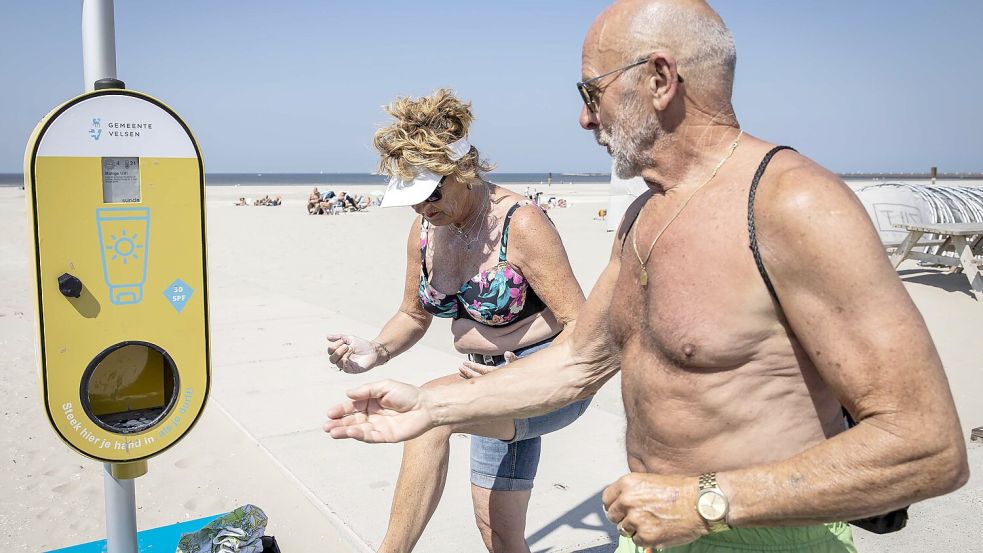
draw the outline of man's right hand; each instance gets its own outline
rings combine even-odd
[[[346,373],[355,374],[365,372],[380,364],[379,346],[374,342],[352,335],[334,334],[327,336],[329,358],[330,362]]]
[[[350,438],[369,443],[395,443],[415,438],[436,426],[427,390],[391,380],[385,380],[366,385],[346,392],[350,400],[332,407],[327,412],[328,420],[322,428],[335,439]]]

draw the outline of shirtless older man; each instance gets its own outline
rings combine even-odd
[[[348,392],[352,400],[330,409],[325,429],[334,437],[376,442],[405,440],[438,425],[542,413],[591,394],[620,369],[626,415],[629,473],[607,488],[602,496],[609,517],[623,536],[618,552],[679,546],[678,551],[854,551],[846,521],[874,515],[959,488],[968,478],[965,445],[944,372],[924,322],[893,270],[859,201],[837,177],[803,156],[741,132],[730,102],[736,56],[732,38],[717,13],[701,1],[620,1],[599,15],[584,42],[581,122],[613,156],[620,176],[642,175],[650,189],[627,212],[607,266],[582,310],[575,332],[562,343],[466,383],[426,391],[388,380]],[[845,431],[841,405],[859,422]]]

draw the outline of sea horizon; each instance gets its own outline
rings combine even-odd
[[[247,173],[214,172],[205,174],[206,186],[259,186],[282,185],[376,185],[385,186],[389,180],[386,176],[370,173],[285,172]],[[571,172],[493,172],[488,175],[491,181],[502,184],[552,183],[557,184],[593,184],[609,182],[611,178],[611,173]],[[837,174],[843,180],[866,180],[877,181],[901,179],[918,180],[932,179],[931,174],[926,172],[849,172]],[[936,180],[943,181],[983,180],[983,172],[968,172],[964,173],[937,173]],[[24,181],[22,173],[0,173],[0,187],[17,187],[22,185]]]
[[[375,185],[386,186],[389,177],[371,173],[331,173],[323,172],[309,173],[299,172],[281,173],[275,172],[251,173],[205,172],[206,186],[237,186],[304,185]],[[556,184],[602,183],[610,181],[610,173],[564,172],[493,172],[488,175],[491,181],[503,184],[545,183],[552,182]],[[23,182],[23,173],[0,173],[0,187],[21,186]]]

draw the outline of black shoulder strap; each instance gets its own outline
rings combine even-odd
[[[428,274],[426,264],[426,253],[430,238],[428,232],[429,226],[427,220],[421,216],[421,239],[420,243],[421,263],[421,269],[424,275],[428,277]]]
[[[772,159],[779,151],[786,150],[797,151],[788,146],[776,146],[765,155],[757,169],[752,181],[749,193],[748,212],[748,228],[750,240],[750,248],[759,272],[772,297],[775,299],[776,303],[780,303],[775,290],[762,261],[758,247],[755,230],[754,213],[754,205],[757,187],[768,165]]]
[[[504,220],[500,245],[499,262],[502,263],[506,262],[507,258],[507,251],[509,232],[510,223],[515,211],[523,205],[528,205],[521,202],[516,202],[509,210]]]
[[[629,221],[623,221],[620,226],[624,226],[624,234],[622,238],[621,251],[623,253],[627,241],[631,230],[639,217],[644,204],[639,207]],[[630,203],[627,209],[630,211],[634,204],[642,196],[649,192],[643,192]],[[625,222],[628,224],[625,226]]]

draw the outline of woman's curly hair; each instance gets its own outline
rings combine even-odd
[[[468,135],[469,128],[474,118],[469,103],[462,102],[448,89],[438,89],[428,96],[419,98],[399,97],[383,109],[396,120],[391,124],[375,132],[374,144],[381,157],[378,170],[382,174],[408,179],[417,174],[413,167],[424,168],[441,175],[455,174],[464,179],[478,178],[495,167],[479,157],[478,149],[473,146],[465,156],[455,162],[448,157],[447,146]]]

